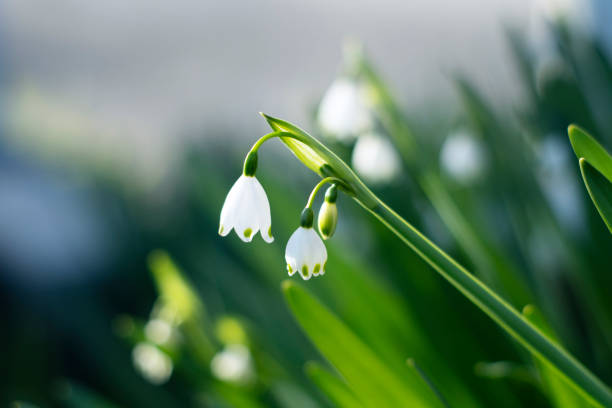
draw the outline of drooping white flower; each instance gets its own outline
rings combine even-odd
[[[371,128],[372,123],[372,119],[367,101],[367,93],[363,87],[355,81],[345,78],[340,78],[335,80],[325,94],[319,106],[317,120],[325,133],[342,141],[349,141]]]
[[[285,255],[289,277],[298,271],[304,280],[308,280],[313,276],[324,275],[327,258],[327,252],[323,241],[311,226],[309,227],[300,226],[291,236],[287,244]]]
[[[378,184],[388,182],[394,179],[399,173],[401,169],[401,163],[399,155],[392,143],[386,138],[380,135],[373,133],[368,133],[359,137],[353,151],[352,158],[352,164],[358,174],[364,177],[367,181]]]
[[[486,154],[482,145],[476,138],[466,131],[459,131],[450,135],[443,144],[440,154],[440,158],[441,166],[446,173],[457,182],[464,184],[469,184],[482,176],[487,164],[487,159]]]
[[[226,236],[233,228],[238,236],[245,242],[250,242],[255,234],[260,230],[262,238],[270,244],[274,239],[271,232],[271,221],[270,208],[267,196],[263,188],[255,176],[248,176],[243,174],[233,185],[226,198],[221,213],[220,220],[219,235]]]

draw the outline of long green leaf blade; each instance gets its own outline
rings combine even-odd
[[[306,334],[318,349],[346,380],[351,389],[363,404],[368,407],[397,407],[401,406],[420,407],[441,407],[440,403],[429,389],[423,385],[422,381],[414,372],[408,371],[397,373],[388,368],[369,347],[365,344],[342,322],[318,300],[300,286],[291,281],[285,281],[282,286],[285,297],[295,317]]]
[[[560,376],[556,370],[545,360],[536,356],[534,360],[544,386],[544,390],[549,396],[553,405],[558,408],[569,408],[592,407],[594,406],[571,387],[564,378]],[[523,310],[523,314],[526,318],[546,335],[550,337],[552,341],[557,341],[556,337],[542,316],[536,308],[531,305],[527,305]]]
[[[570,125],[568,128],[568,133],[572,147],[578,159],[583,158],[585,159],[596,169],[612,183],[612,157],[592,136],[582,129],[575,125]]]
[[[612,234],[612,182],[596,169],[589,162],[582,157],[579,161],[583,179],[589,194],[602,219]]]
[[[358,408],[363,406],[354,394],[342,380],[327,370],[318,363],[309,361],[305,367],[306,374],[310,379],[328,398],[334,405],[340,408]]]

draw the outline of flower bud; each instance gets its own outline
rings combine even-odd
[[[318,224],[319,230],[323,239],[327,239],[331,237],[335,231],[338,217],[338,213],[336,204],[337,194],[337,189],[336,185],[333,185],[327,190],[324,202],[319,212],[318,219]]]

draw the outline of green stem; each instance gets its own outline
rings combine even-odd
[[[368,206],[362,203],[357,196],[356,201],[371,213],[447,280],[474,303],[482,309],[496,322],[511,334],[532,353],[543,358],[552,364],[558,372],[568,380],[587,398],[606,407],[612,407],[612,394],[607,386],[596,377],[585,367],[567,352],[550,340],[506,302],[475,277],[395,212],[376,196],[377,204],[373,206]]]
[[[333,177],[326,177],[319,181],[319,182],[313,189],[310,195],[307,203],[306,208],[311,208],[317,193],[326,183],[338,183],[336,184],[346,185],[340,179]]]
[[[282,131],[276,131],[267,134],[259,138],[254,144],[250,150],[249,153],[253,152],[257,152],[261,145],[268,140],[272,138],[281,137],[287,137],[295,139],[297,139],[296,136],[291,133]]]

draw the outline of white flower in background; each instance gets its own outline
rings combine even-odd
[[[155,318],[148,321],[144,329],[145,335],[148,339],[154,343],[162,345],[168,342],[171,338],[174,330],[170,323],[165,320],[157,318]]]
[[[386,138],[375,133],[368,133],[359,137],[353,151],[352,158],[352,164],[357,173],[362,176],[368,181],[372,183],[386,183],[394,179],[401,172],[401,162],[399,154],[391,142]]]
[[[216,378],[225,381],[244,384],[249,382],[253,377],[253,365],[250,351],[244,345],[238,344],[233,344],[226,347],[214,356],[211,362],[211,371]]]
[[[308,280],[313,276],[324,275],[327,259],[327,252],[324,244],[322,240],[312,227],[314,219],[314,214],[311,208],[307,207],[302,213],[300,227],[293,233],[288,242],[286,248],[285,256],[289,277],[298,271],[304,280]]]
[[[139,343],[134,348],[132,352],[132,358],[135,368],[140,372],[143,377],[153,384],[160,385],[166,382],[171,376],[173,369],[173,364],[171,359],[163,352],[153,345],[146,343]]]
[[[245,242],[250,242],[255,234],[260,230],[262,238],[270,244],[274,239],[271,232],[271,221],[270,208],[267,196],[263,188],[255,176],[248,176],[243,174],[233,185],[226,198],[221,212],[219,234],[225,237],[233,228],[238,236]]]
[[[482,176],[487,164],[487,160],[484,148],[480,142],[468,132],[464,131],[460,131],[449,135],[442,147],[440,154],[440,160],[442,169],[452,178],[456,181],[463,184],[469,184]]]
[[[325,94],[320,104],[317,119],[319,124],[324,132],[342,141],[347,141],[351,140],[360,134],[370,129],[372,124],[372,119],[368,105],[367,93],[362,85],[352,80],[345,78],[338,78],[332,84]]]
[[[584,232],[585,221],[583,204],[581,200],[581,186],[576,180],[572,166],[574,158],[570,146],[566,142],[566,138],[551,134],[544,138],[538,147],[537,153],[539,162],[537,178],[553,211],[563,226],[577,233]]]

